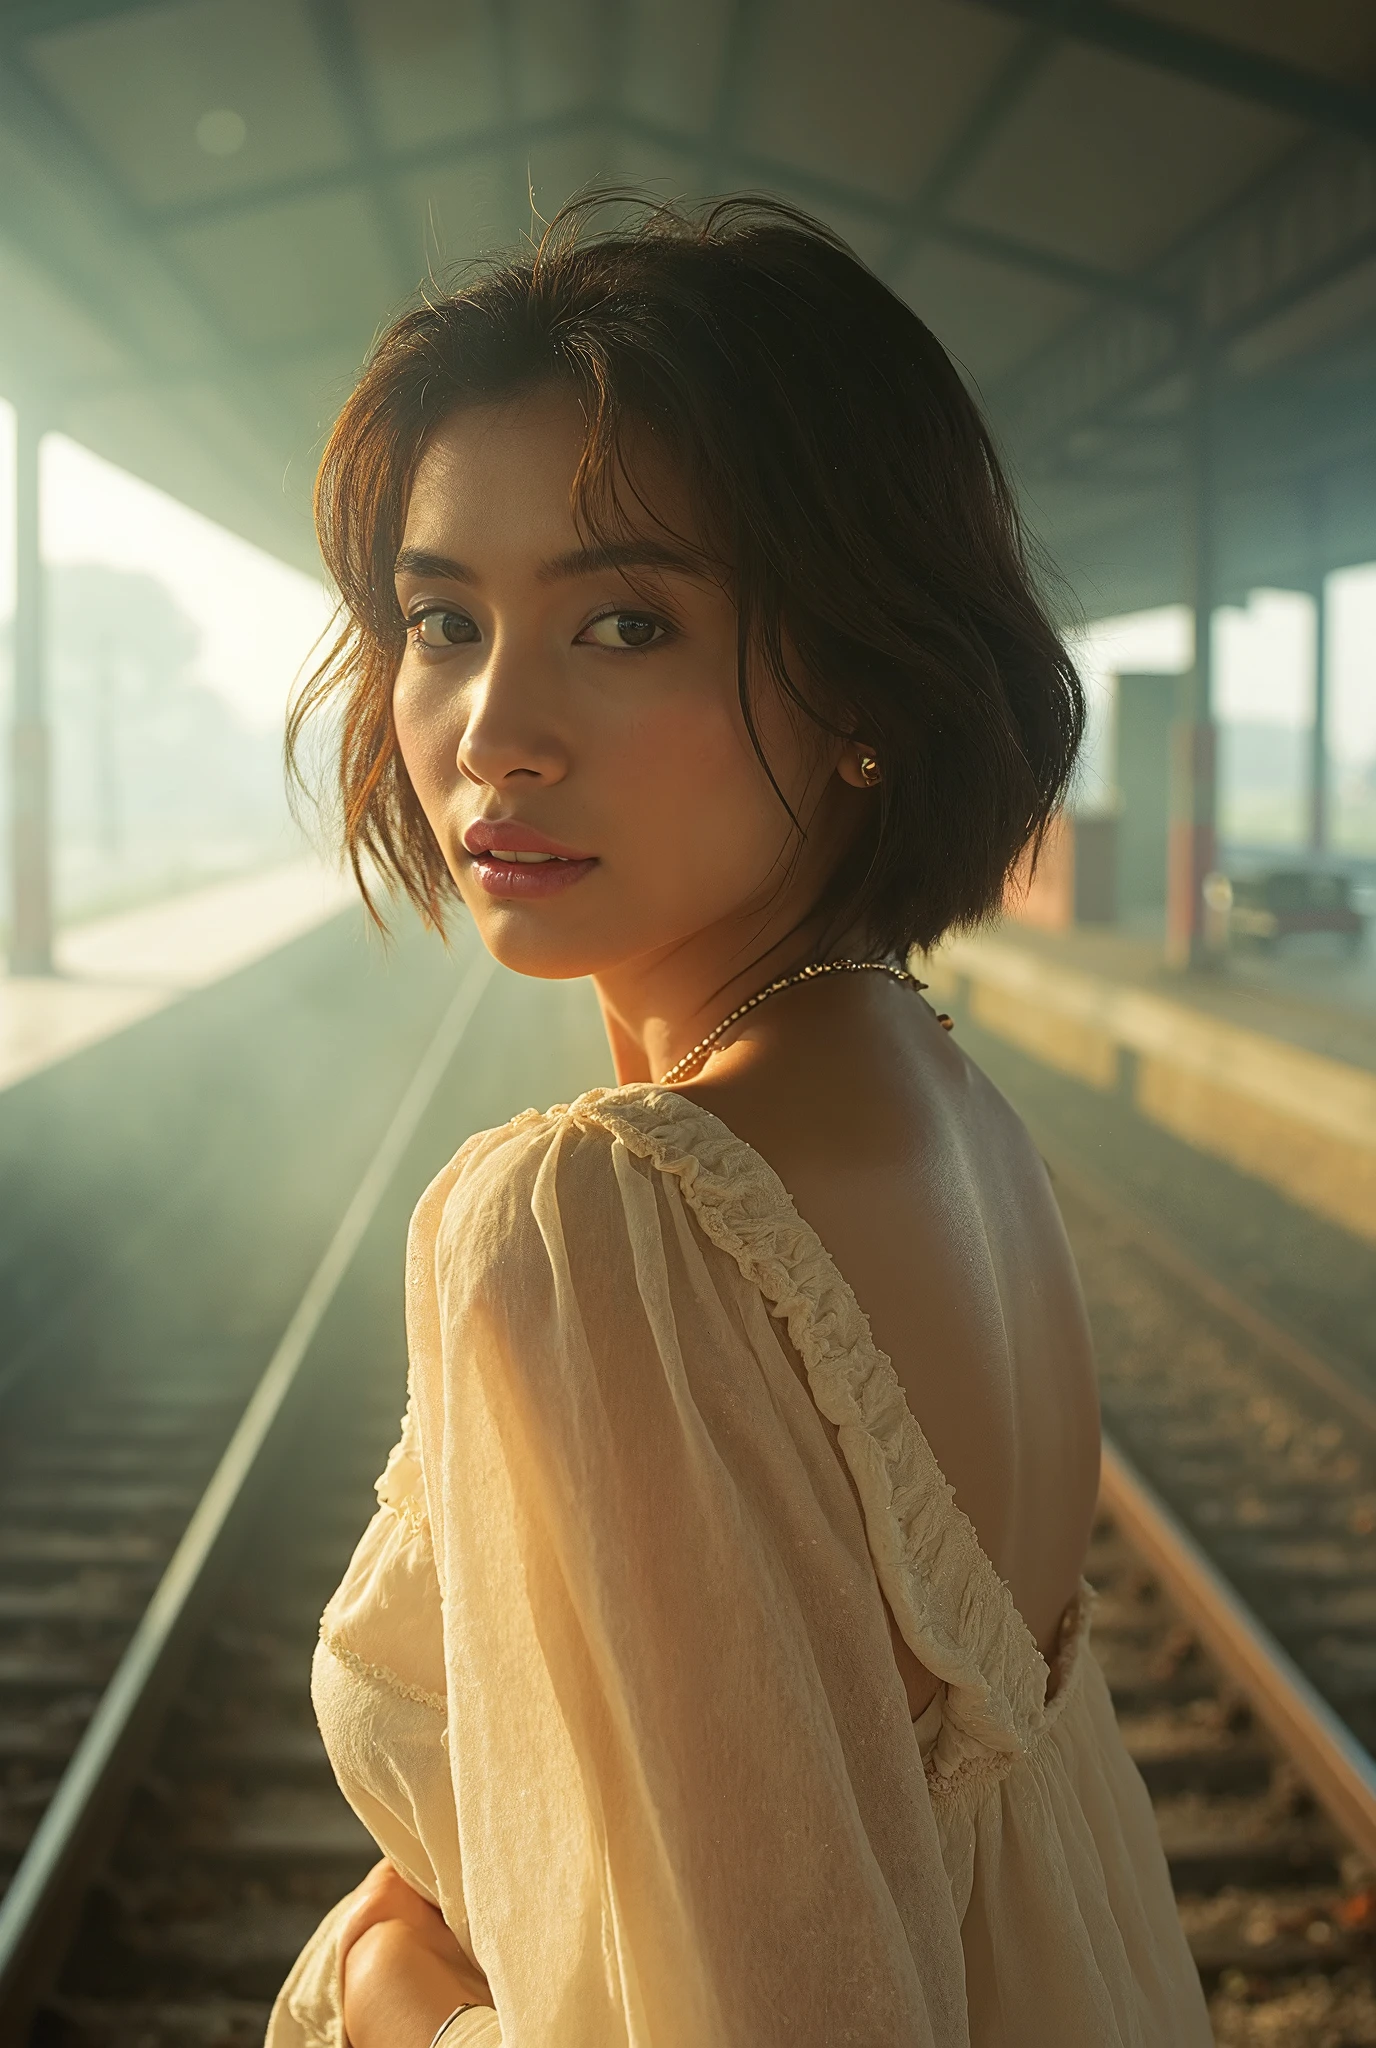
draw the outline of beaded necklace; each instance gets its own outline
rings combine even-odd
[[[886,973],[919,993],[928,986],[905,970],[885,961],[866,961],[845,958],[812,964],[778,979],[757,992],[731,1012],[661,1077],[660,1085],[670,1085],[692,1071],[710,1049],[732,1025],[765,1000],[791,986],[829,973],[873,971]],[[952,1029],[952,1019],[947,1013],[939,1013],[938,1020],[944,1029]]]

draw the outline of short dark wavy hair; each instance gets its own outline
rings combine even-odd
[[[738,681],[747,727],[768,773],[753,717],[753,694],[767,676],[824,732],[863,741],[883,768],[872,823],[832,876],[816,908],[829,932],[859,922],[875,944],[899,956],[996,912],[1012,868],[1037,850],[1070,778],[1086,718],[1080,679],[1040,597],[1015,502],[979,408],[931,330],[825,226],[771,199],[737,197],[686,210],[604,192],[560,212],[532,254],[482,264],[455,289],[403,314],[378,340],[323,453],[314,502],[321,551],[342,598],[340,634],[291,707],[287,760],[300,783],[300,741],[310,715],[332,701],[341,707],[338,787],[345,840],[369,908],[363,857],[440,929],[454,887],[400,758],[390,704],[405,633],[392,582],[411,484],[426,437],[453,410],[554,381],[577,391],[589,425],[573,494],[578,525],[594,540],[624,529],[622,443],[627,427],[648,422],[681,465],[700,518],[700,545],[727,579],[738,609]]]

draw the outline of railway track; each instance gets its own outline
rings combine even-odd
[[[1376,1399],[1355,1369],[1345,1370],[1236,1296],[1196,1265],[1190,1253],[1081,1166],[1052,1156],[1057,1192],[1077,1256],[1094,1329],[1105,1420],[1114,1437],[1366,1751],[1376,1751]]]
[[[364,1342],[351,1406],[367,1414],[364,1391],[400,1327],[400,1245],[412,1182],[392,1186],[492,974],[485,953],[470,964],[261,1379],[235,1418],[232,1389],[188,1373],[182,1359],[162,1378],[114,1391],[106,1409],[86,1383],[57,1437],[11,1428],[14,1466],[4,1510],[12,1557],[11,1624],[0,1672],[8,1714],[3,1730],[4,1785],[0,1825],[17,1865],[0,1906],[0,2042],[20,2040],[36,1993],[48,1983],[79,1907],[222,1592],[225,1573],[277,1484],[296,1496],[300,1477],[286,1466],[305,1414],[334,1421],[341,1407],[320,1376]],[[397,1204],[379,1302],[377,1262],[355,1259],[388,1206]],[[324,1529],[335,1508],[319,1506]]]
[[[171,1557],[244,1403],[236,1375],[209,1385],[171,1374],[133,1388],[83,1385],[71,1398],[45,1395],[12,1423],[0,1461],[0,1879],[7,1887]]]
[[[389,977],[366,971],[355,921],[347,918],[6,1092],[0,1102],[0,1176],[6,1221],[0,1252],[0,1896],[5,1890],[299,1296],[310,1247],[329,1239],[340,1198],[361,1173],[386,1121],[388,1093],[417,1058],[452,990],[452,973],[418,932],[404,932]]]
[[[138,1785],[113,1854],[91,1890],[55,1994],[40,2010],[30,2039],[46,2048],[79,2043],[123,2048],[259,2048],[272,1997],[322,1914],[376,1861],[376,1849],[338,1793],[314,1725],[307,1686],[319,1615],[375,1502],[370,1487],[395,1436],[404,1398],[405,1358],[360,1351],[344,1362],[331,1428],[314,1440],[306,1483],[283,1490],[225,1590],[151,1764]]]
[[[1052,1162],[1097,1333],[1107,1420],[1117,1440],[1087,1573],[1100,1590],[1094,1635],[1129,1745],[1153,1796],[1184,1919],[1225,2048],[1353,2048],[1376,2042],[1376,1784],[1369,1759],[1374,1691],[1369,1665],[1376,1568],[1367,1514],[1376,1500],[1370,1398],[1356,1380],[1230,1295],[1154,1228],[1069,1162]],[[52,1989],[43,1988],[31,2031],[5,2032],[6,1953],[0,1917],[0,2038],[62,2048],[230,2048],[259,2040],[273,1992],[318,1916],[374,1859],[371,1844],[338,1795],[311,1721],[306,1681],[319,1613],[372,1506],[371,1484],[395,1435],[405,1368],[364,1343],[351,1355],[346,1312],[328,1347],[338,1379],[311,1453],[273,1493],[229,1581],[197,1618],[197,1648],[107,1853],[97,1830],[76,1860],[85,1906]],[[115,1567],[94,1553],[70,1560],[72,1616],[92,1632],[79,1697],[89,1708],[119,1635],[92,1575]],[[33,1732],[13,1783],[32,1785],[35,1814],[64,1739]],[[121,1587],[126,1624],[155,1573],[132,1528]],[[187,1421],[170,1411],[158,1419],[162,1448],[138,1483],[157,1492]],[[144,1501],[148,1540],[159,1513],[182,1514],[196,1479],[179,1468],[180,1501]],[[38,1632],[30,1644],[32,1678],[62,1645]],[[53,1974],[31,1971],[26,2003]]]
[[[32,2048],[249,2048],[260,2043],[271,1999],[304,1940],[328,1906],[362,1876],[377,1852],[338,1794],[311,1718],[307,1684],[319,1613],[372,1506],[370,1486],[394,1437],[405,1369],[399,1356],[381,1376],[374,1358],[357,1378],[371,1393],[321,1441],[317,1483],[282,1499],[234,1576],[111,1858],[96,1882],[57,1988],[34,2023]],[[1191,1944],[1211,1997],[1218,2040],[1229,2047],[1352,2048],[1371,2039],[1376,2013],[1376,1898],[1360,1858],[1312,1797],[1241,1691],[1216,1664],[1124,1531],[1105,1514],[1096,1530],[1087,1572],[1099,1590],[1093,1642],[1110,1682],[1126,1739],[1151,1792]]]

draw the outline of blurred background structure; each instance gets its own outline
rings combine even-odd
[[[314,1620],[361,1525],[401,1400],[400,1256],[409,1202],[467,1132],[610,1078],[588,990],[492,979],[461,937],[454,962],[409,921],[384,966],[335,878],[308,864],[283,800],[279,751],[286,693],[330,617],[309,517],[317,455],[374,335],[420,290],[534,236],[564,201],[605,182],[676,200],[749,190],[784,197],[835,227],[950,348],[993,421],[1091,692],[1091,729],[1073,799],[994,930],[952,940],[924,967],[965,1045],[1018,1106],[1053,1169],[1093,1320],[1111,1452],[1094,1558],[1098,1652],[1153,1799],[1221,2044],[1337,2048],[1376,2040],[1376,740],[1376,5],[1355,0],[0,0],[0,946],[0,1857],[0,2036],[46,2048],[249,2043],[302,1936],[369,1858],[328,1777],[304,1701]],[[307,1410],[335,1433],[276,1499],[226,1606],[227,1564]],[[145,1631],[151,1587],[171,1588],[155,1649]],[[223,1458],[212,1533],[201,1492]]]
[[[1077,808],[1095,820],[1080,854],[1102,873],[1090,907],[1166,923],[1174,961],[1210,959],[1204,877],[1220,865],[1330,870],[1361,885],[1376,858],[1376,689],[1368,659],[1376,579],[1339,577],[1376,559],[1371,440],[1376,430],[1376,20],[1364,5],[1263,0],[850,0],[587,0],[161,0],[8,0],[0,16],[0,384],[17,406],[18,619],[13,725],[16,958],[45,958],[45,784],[56,772],[58,821],[76,803],[74,683],[42,693],[37,559],[38,441],[58,431],[308,574],[317,570],[307,511],[314,456],[371,336],[426,278],[519,239],[590,181],[625,181],[669,197],[751,187],[780,194],[826,218],[930,322],[977,385],[1020,479],[1028,518],[1087,622],[1184,607],[1171,656],[1103,670],[1102,709]],[[1124,840],[1123,900],[1105,875]]]

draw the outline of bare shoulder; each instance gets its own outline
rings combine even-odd
[[[902,1383],[909,1405],[989,1555],[1010,1583],[1027,1618],[1057,1615],[1077,1579],[1097,1492],[1098,1416],[1090,1340],[1076,1269],[1044,1163],[1015,1109],[928,1009],[887,984],[864,989],[849,978],[803,991],[810,1013],[796,1012],[687,1092],[768,1160],[850,1285]]]
[[[785,1027],[775,1018],[695,1084],[682,1088],[767,1159],[834,1257],[874,1321],[875,1311],[855,1276],[887,1262],[877,1248],[901,1241],[906,1259],[940,1259],[943,1297],[977,1294],[993,1276],[990,1262],[1048,1228],[1059,1238],[1059,1219],[1044,1164],[1015,1109],[924,1004],[889,986],[858,986],[848,979],[807,988]]]

